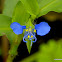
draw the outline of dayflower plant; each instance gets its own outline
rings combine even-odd
[[[32,27],[26,28],[26,26],[22,26],[18,23],[17,22],[13,22],[10,26],[14,33],[18,35],[23,33],[24,28],[25,30],[23,40],[23,42],[27,42],[26,39],[32,40],[31,41],[31,45],[32,47],[32,42],[36,42],[37,40],[36,35],[36,31],[37,33],[37,35],[43,36],[49,33],[49,32],[51,28],[48,24],[47,22],[41,22],[38,24],[36,24],[34,29],[30,28]]]

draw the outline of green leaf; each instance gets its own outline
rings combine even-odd
[[[16,34],[12,31],[14,30],[9,30],[11,31],[6,32],[6,36],[8,39],[11,45],[13,43],[16,38]]]
[[[37,0],[20,0],[24,5],[26,9],[29,14],[36,17],[37,13],[38,15],[39,9],[39,8]]]
[[[5,0],[4,7],[3,14],[8,16],[11,17],[12,17],[13,12],[16,5],[19,0]]]
[[[15,37],[16,35],[10,27],[11,23],[12,23],[12,19],[10,17],[0,14],[0,36],[5,35],[6,35],[10,42],[11,45],[15,39]]]
[[[37,0],[39,5],[40,10],[39,13],[37,17],[39,17],[46,14],[50,11],[61,12],[62,12],[62,0]]]
[[[11,18],[7,16],[5,16],[1,14],[0,15],[0,36],[4,35],[5,33],[11,30],[10,26],[11,22]]]
[[[23,34],[19,34],[21,35],[15,35],[15,38],[13,44],[12,43],[11,48],[9,52],[10,55],[16,55],[16,54],[18,47],[20,44],[23,38]]]
[[[30,16],[26,11],[22,3],[21,2],[20,0],[16,6],[15,10],[14,11],[12,22],[17,22],[21,24],[21,25],[25,25],[27,23]]]

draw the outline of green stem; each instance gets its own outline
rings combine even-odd
[[[23,34],[19,35],[16,35],[16,36],[15,40],[11,46],[10,51],[9,49],[9,54],[6,62],[13,62],[13,59],[16,57],[17,53],[18,46],[19,46],[23,38]]]

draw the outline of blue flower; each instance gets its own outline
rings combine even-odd
[[[48,34],[51,28],[48,24],[47,22],[42,22],[40,23],[35,25],[35,29],[37,30],[37,35],[44,36],[44,35]]]
[[[37,31],[37,35],[43,36],[49,33],[49,32],[51,28],[48,24],[47,22],[42,22],[38,24],[35,25],[35,29],[30,28],[32,27],[26,28],[26,26],[22,26],[18,23],[17,22],[13,22],[10,26],[14,33],[18,35],[23,33],[23,29],[25,29],[24,37],[23,38],[23,42],[27,42],[26,39],[32,40],[31,41],[31,47],[32,45],[32,41],[33,43],[37,41],[36,35],[36,31]]]
[[[17,22],[13,22],[10,26],[14,33],[18,35],[23,33],[23,29],[27,28],[25,27],[27,26],[22,26],[18,23]]]

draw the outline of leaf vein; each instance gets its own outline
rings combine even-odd
[[[47,4],[42,8],[41,7],[40,11],[47,7],[48,6],[55,2],[57,0],[53,0],[53,1]]]

